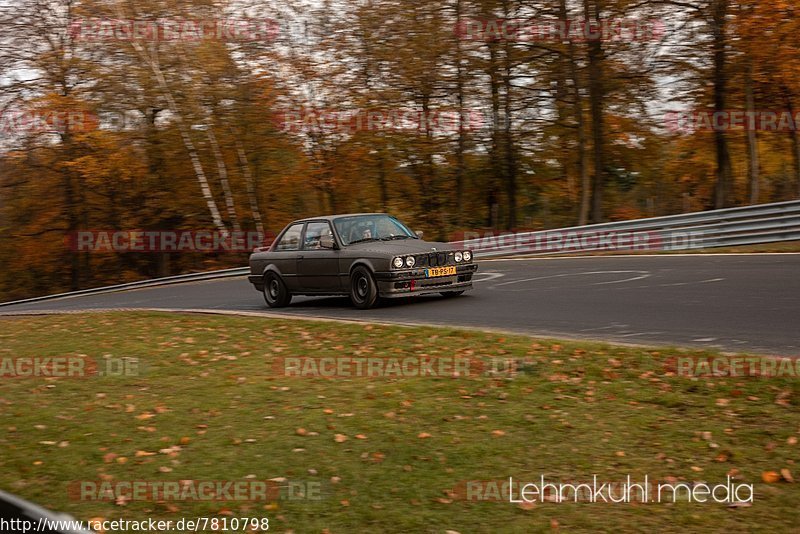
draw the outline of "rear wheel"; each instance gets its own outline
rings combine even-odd
[[[377,300],[378,294],[377,286],[369,270],[363,266],[358,266],[353,271],[351,275],[350,286],[350,297],[353,304],[356,308],[363,309],[368,309],[372,307]]]
[[[459,291],[451,291],[441,292],[441,295],[445,297],[456,297],[461,295],[466,291],[463,290]]]
[[[280,276],[273,272],[268,272],[264,277],[264,294],[265,300],[269,307],[274,308],[285,307],[291,302],[292,296]]]

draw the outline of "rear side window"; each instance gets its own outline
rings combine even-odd
[[[291,226],[284,234],[276,245],[275,251],[286,251],[299,250],[300,246],[300,241],[303,225],[303,223],[299,223]]]
[[[325,222],[309,222],[307,226],[304,239],[305,241],[304,246],[304,250],[317,250],[321,249],[320,244],[320,238],[324,235],[332,235],[332,232],[329,223]]]

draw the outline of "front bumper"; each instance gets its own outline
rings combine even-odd
[[[386,298],[395,298],[421,294],[454,291],[463,291],[472,289],[472,277],[478,268],[478,264],[471,263],[467,264],[456,265],[456,275],[426,278],[425,273],[426,269],[422,268],[385,272],[378,272],[374,274],[380,296]]]

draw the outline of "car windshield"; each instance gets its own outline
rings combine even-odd
[[[359,242],[398,239],[416,239],[416,235],[398,220],[387,215],[360,215],[356,216],[338,218],[333,221],[337,231],[345,246]]]

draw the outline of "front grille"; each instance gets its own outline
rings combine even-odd
[[[427,255],[427,260],[428,266],[432,267],[436,267],[448,265],[448,252],[439,252],[437,253],[431,253]]]

